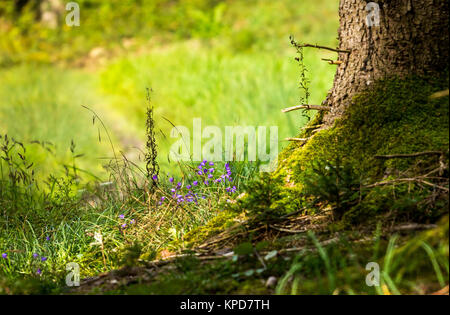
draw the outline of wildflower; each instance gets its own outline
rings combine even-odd
[[[205,185],[209,185],[209,181],[207,180],[205,181],[204,182]]]
[[[38,275],[41,275],[42,272],[40,268],[38,268],[36,272]]]
[[[207,162],[207,160],[203,160],[201,164],[199,165],[205,166]]]
[[[46,238],[47,241],[50,241],[50,237],[48,235]]]
[[[177,192],[176,191],[176,190],[172,188],[171,191],[173,193]]]
[[[198,185],[198,181],[194,181],[193,184],[193,186],[197,186]]]
[[[215,169],[214,168],[210,168],[209,171],[211,173],[213,173]]]
[[[191,189],[192,186],[191,185],[187,185],[186,187],[187,189]]]
[[[32,254],[33,258],[36,258],[40,256],[36,253],[34,253]]]
[[[209,173],[208,178],[212,178],[213,176],[214,175],[210,174]]]
[[[197,173],[199,175],[203,175],[203,172],[199,170]]]
[[[209,165],[212,166],[215,164],[212,162],[210,162]]]
[[[47,261],[48,258],[46,257],[41,257],[41,261],[43,262]]]
[[[124,219],[125,218],[124,214],[120,214],[119,217],[120,219]]]
[[[130,222],[130,224],[135,224],[136,220],[135,222],[135,219],[132,219]]]
[[[121,225],[122,228],[126,228],[127,224],[125,223]]]
[[[165,200],[165,196],[162,196],[161,199],[161,201],[164,201]]]
[[[152,179],[155,181],[159,180],[158,179],[158,176],[157,175],[153,175]]]
[[[182,184],[181,182],[178,182],[176,187],[177,189],[181,188]]]
[[[8,254],[6,253],[2,253],[1,257],[2,255],[2,258],[6,259],[8,256]]]
[[[170,179],[169,177],[169,182],[172,183],[174,182],[174,178],[172,176]]]

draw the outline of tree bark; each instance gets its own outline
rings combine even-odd
[[[403,77],[415,74],[420,75],[434,75],[448,68],[449,46],[449,8],[448,0],[376,0],[372,2],[363,0],[341,0],[339,8],[340,24],[338,35],[340,50],[350,50],[350,53],[339,53],[339,59],[342,63],[338,65],[332,89],[323,104],[333,107],[324,117],[324,123],[329,126],[333,123],[334,119],[342,115],[351,102],[352,97],[366,89],[377,80],[393,76]],[[379,7],[379,24],[377,27],[376,11],[367,12],[370,7]],[[367,24],[366,17],[374,17]]]

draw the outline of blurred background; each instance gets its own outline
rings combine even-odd
[[[184,125],[191,129],[193,118],[200,117],[203,125],[232,126],[236,125],[267,126],[278,126],[280,139],[295,136],[308,119],[299,112],[281,114],[281,108],[297,105],[301,96],[298,86],[299,66],[295,59],[296,51],[290,44],[289,36],[293,35],[297,41],[332,46],[337,46],[338,1],[322,0],[309,1],[291,0],[76,0],[80,8],[80,27],[71,27],[65,24],[67,0],[1,0],[0,5],[0,132],[24,142],[42,174],[73,158],[74,154],[85,154],[78,162],[80,167],[101,177],[104,160],[112,156],[112,150],[104,130],[98,122],[93,124],[92,113],[81,106],[87,106],[97,113],[108,129],[114,146],[136,161],[145,145],[146,88],[151,88],[156,122],[160,164],[168,168],[167,156],[170,145],[175,141],[170,135],[171,126],[168,120],[177,125]],[[331,87],[336,66],[327,64],[320,58],[334,58],[333,54],[323,51],[306,49],[304,59],[310,84],[310,104],[320,104]],[[32,140],[49,141],[45,146],[32,144]],[[280,142],[280,149],[288,143]]]

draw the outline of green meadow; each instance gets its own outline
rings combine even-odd
[[[298,104],[300,93],[298,86],[299,72],[295,49],[291,47],[289,40],[290,34],[300,41],[336,45],[337,6],[329,1],[318,1],[314,4],[296,1],[238,1],[232,4],[225,2],[201,11],[205,4],[200,1],[190,7],[186,4],[166,11],[160,17],[165,23],[157,24],[150,12],[142,27],[130,25],[136,28],[132,38],[123,27],[126,12],[127,2],[115,5],[116,11],[106,5],[100,8],[105,11],[104,19],[94,19],[94,8],[87,7],[86,25],[71,29],[66,27],[58,34],[43,32],[34,45],[27,42],[28,38],[4,38],[3,60],[14,60],[22,55],[22,60],[10,63],[0,71],[0,131],[18,140],[25,141],[38,140],[51,142],[56,148],[54,157],[45,159],[43,168],[48,170],[58,162],[70,160],[69,147],[73,139],[78,154],[84,154],[83,159],[79,159],[79,167],[101,176],[104,159],[113,155],[103,127],[93,126],[91,113],[81,106],[87,106],[103,119],[117,150],[122,150],[136,162],[145,140],[146,88],[152,89],[151,97],[155,112],[160,163],[169,169],[167,158],[170,146],[178,139],[170,138],[171,124],[185,126],[192,130],[192,119],[201,117],[203,125],[228,126],[278,126],[279,139],[295,135],[310,118],[300,113],[282,114],[280,109]],[[320,59],[334,56],[326,52],[307,50],[304,58],[310,81],[310,104],[318,104],[323,100],[332,83],[335,68]],[[87,51],[83,54],[80,50],[88,47],[105,49],[109,53],[100,62]],[[74,60],[90,60],[95,66],[81,67]],[[183,15],[193,19],[191,24],[183,24]],[[39,156],[38,149],[31,148],[30,154]],[[125,48],[123,42],[127,39],[133,43]],[[38,53],[34,50],[38,46],[44,47]],[[169,19],[177,26],[171,29]],[[116,28],[122,35],[111,33]],[[280,142],[280,150],[286,143]],[[114,16],[114,12],[125,16]],[[66,51],[75,52],[68,56]]]

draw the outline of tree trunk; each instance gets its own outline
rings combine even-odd
[[[339,50],[350,50],[350,53],[340,52],[339,59],[342,63],[338,67],[335,77],[333,87],[324,104],[333,107],[324,117],[324,123],[329,126],[334,120],[345,112],[345,108],[351,103],[352,97],[365,89],[377,80],[391,76],[403,77],[414,74],[421,75],[432,75],[441,72],[448,67],[449,47],[449,19],[448,0],[380,0],[371,2],[362,0],[341,0],[339,10],[340,19],[339,36]]]

